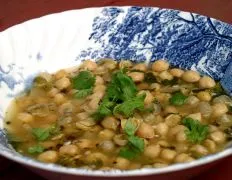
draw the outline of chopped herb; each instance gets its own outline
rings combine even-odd
[[[128,144],[120,149],[119,156],[129,159],[133,159],[137,157],[139,155],[144,151],[144,141],[143,139],[138,137],[134,135],[138,127],[137,126],[135,123],[133,123],[132,119],[128,119],[123,130],[128,136]]]
[[[127,159],[131,160],[137,157],[139,155],[137,154],[141,154],[137,151],[137,149],[132,146],[127,145],[125,146],[120,149],[119,156]]]
[[[32,154],[36,154],[41,153],[45,150],[44,149],[41,145],[36,145],[28,148],[28,153]]]
[[[144,78],[144,82],[149,83],[149,84],[157,82],[156,78],[152,72],[147,72],[149,73],[145,73]]]
[[[185,132],[188,140],[193,143],[200,143],[204,141],[207,137],[209,133],[209,130],[208,125],[204,125],[202,124],[197,120],[195,120],[191,118],[186,118],[182,120],[183,126],[184,124],[187,128],[187,130]]]
[[[169,102],[173,105],[175,105],[179,106],[185,104],[185,100],[187,99],[187,96],[186,96],[180,92],[177,92],[172,95],[172,96],[169,100]]]
[[[48,139],[50,136],[50,129],[46,128],[48,129],[40,128],[33,128],[32,130],[32,134],[36,139],[36,140],[40,141],[44,141]]]
[[[105,98],[104,96],[103,100],[98,109],[93,115],[94,119],[99,120],[100,120],[106,116],[110,115],[113,113],[112,112],[116,113],[121,113],[127,116],[131,115],[135,109],[139,109],[142,106],[140,102],[142,98],[140,96],[136,97],[137,89],[135,84],[131,78],[125,74],[124,70],[121,70],[113,74],[112,79],[107,88]],[[128,105],[129,105],[129,109],[127,106],[126,110],[122,110],[122,108]],[[136,103],[136,105],[131,105],[131,103]]]
[[[178,79],[179,78],[175,77],[171,80],[168,80],[166,79],[161,82],[162,84],[166,86],[169,85],[171,86],[177,84],[178,83]]]
[[[80,90],[74,94],[74,96],[75,98],[80,99],[85,97],[91,94],[92,94],[93,90],[93,88],[89,88],[91,89],[86,89]]]
[[[79,74],[72,79],[72,82],[74,89],[80,90],[89,89],[93,87],[95,83],[95,78],[93,74],[91,72],[87,71],[81,71]]]
[[[98,108],[98,109],[92,116],[94,119],[98,121],[99,120],[103,119],[104,117],[112,114],[112,110],[115,104],[115,103],[108,100],[109,99],[104,99]]]
[[[137,108],[137,110],[144,109],[144,102],[145,96],[143,95],[139,95],[141,96],[137,96],[126,101],[121,104],[118,104],[114,109],[113,113],[116,114],[122,114],[126,116],[127,117],[131,117],[129,116],[133,115],[134,112]]]
[[[134,122],[134,121],[131,120],[133,119],[128,119],[126,122],[124,129],[124,132],[129,136],[130,136],[134,135],[138,127],[137,126]]]

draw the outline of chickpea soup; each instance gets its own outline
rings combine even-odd
[[[130,61],[117,62],[109,59],[104,59],[96,63],[87,59],[78,67],[60,70],[54,74],[43,72],[34,79],[33,86],[22,96],[15,98],[6,114],[5,127],[7,129],[9,141],[18,152],[46,163],[56,163],[64,166],[106,170],[115,169],[121,169],[125,170],[149,167],[164,167],[176,163],[185,163],[222,150],[232,136],[232,99],[226,95],[219,83],[207,76],[201,76],[198,72],[170,67],[169,63],[164,60],[158,60],[149,65],[141,63],[134,64]]]

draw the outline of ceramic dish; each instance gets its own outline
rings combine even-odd
[[[93,8],[80,10],[76,10],[50,15],[37,19],[32,20],[8,29],[0,33],[0,129],[0,154],[12,160],[23,164],[31,168],[45,177],[50,178],[71,178],[75,179],[78,176],[86,176],[86,178],[99,177],[126,177],[143,176],[169,178],[174,174],[178,179],[196,174],[208,167],[214,162],[232,154],[232,149],[229,147],[219,153],[205,157],[187,164],[178,164],[163,168],[153,169],[142,169],[126,171],[115,170],[109,171],[98,170],[94,171],[85,169],[69,168],[51,164],[44,164],[23,156],[14,151],[7,141],[3,128],[4,114],[10,101],[21,92],[30,86],[35,75],[42,71],[54,72],[59,69],[78,65],[82,60],[87,59],[111,58],[116,60],[129,59],[138,62],[150,62],[162,58],[167,59],[171,65],[187,69],[192,69],[211,76],[216,80],[220,80],[226,91],[230,94],[232,93],[232,82],[230,78],[232,74],[232,26],[214,19],[191,13],[174,10],[144,7],[107,7],[103,8]]]

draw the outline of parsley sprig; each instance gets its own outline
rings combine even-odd
[[[139,136],[135,136],[135,133],[138,127],[133,123],[132,119],[128,119],[123,130],[124,130],[125,134],[127,134],[128,138],[128,142],[126,146],[125,146],[120,149],[119,156],[123,157],[130,160],[135,158],[139,156],[144,150],[144,141],[143,139],[138,137]]]
[[[195,120],[191,118],[185,118],[182,120],[183,126],[184,124],[187,128],[187,130],[185,132],[188,140],[193,143],[200,143],[204,141],[207,137],[209,133],[209,129],[208,125],[204,125],[202,124],[197,120]]]
[[[79,74],[72,79],[72,84],[74,89],[78,90],[75,94],[74,96],[79,99],[83,98],[89,95],[93,92],[93,88],[95,83],[95,77],[91,72],[87,71],[81,71]]]
[[[138,91],[135,84],[131,78],[127,74],[126,76],[125,71],[121,70],[113,74],[112,79],[108,86],[106,90],[106,94],[103,99],[103,100],[99,106],[98,110],[93,114],[94,119],[99,120],[103,119],[106,116],[113,114],[120,114],[126,116],[124,117],[128,117],[132,116],[135,110],[139,110],[144,109],[144,101],[145,95],[141,95],[137,96],[136,95]]]

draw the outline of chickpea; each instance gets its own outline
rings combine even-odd
[[[103,85],[104,83],[104,81],[102,77],[100,76],[96,76],[95,85]]]
[[[121,69],[125,68],[129,68],[133,66],[132,62],[128,60],[123,60],[119,62],[119,68]]]
[[[144,94],[146,94],[146,96],[144,100],[144,104],[146,105],[151,104],[154,100],[154,96],[149,92],[151,91],[145,91],[143,90],[138,93],[139,95]]]
[[[168,133],[169,137],[172,138],[176,136],[178,132],[182,131],[186,129],[186,127],[182,125],[178,125],[174,127],[169,130]]]
[[[202,117],[201,113],[193,113],[195,114],[190,114],[186,117],[193,118],[191,119],[197,120],[201,122],[202,121]]]
[[[70,80],[66,77],[64,77],[60,79],[55,82],[56,89],[57,87],[60,91],[61,90],[68,88],[71,84]]]
[[[190,162],[191,160],[195,160],[187,154],[186,153],[182,153],[178,155],[175,157],[175,158],[174,162],[177,163]]]
[[[144,155],[148,157],[153,159],[154,158],[158,157],[161,151],[161,149],[160,145],[150,145],[146,147],[144,151]]]
[[[91,163],[98,160],[102,161],[103,164],[106,164],[109,159],[108,160],[107,156],[102,153],[98,152],[93,152],[95,153],[91,153],[86,156],[85,160],[89,163]]]
[[[212,132],[210,135],[210,138],[215,142],[218,144],[221,144],[225,142],[226,138],[225,134],[223,132],[219,131],[214,131],[216,132]]]
[[[77,154],[78,152],[78,147],[75,145],[69,144],[71,145],[64,145],[60,147],[59,152],[60,155],[66,155],[73,156]]]
[[[197,145],[193,145],[190,150],[195,154],[198,156],[203,156],[208,154],[209,153],[207,149],[203,146],[199,144],[195,144]]]
[[[206,139],[204,142],[204,146],[212,153],[216,152],[216,146],[215,142],[209,139]]]
[[[170,73],[175,77],[176,77],[180,78],[184,72],[183,70],[176,68],[172,68],[174,69],[170,69]]]
[[[89,108],[88,109],[89,112],[96,111],[98,109],[100,100],[102,100],[98,97],[100,96],[94,96],[90,101],[88,105]]]
[[[167,114],[177,114],[178,112],[177,108],[174,106],[169,105],[164,108],[164,113]]]
[[[165,123],[160,123],[156,125],[155,130],[159,135],[164,136],[168,133],[168,129],[169,129],[167,124]]]
[[[106,141],[102,141],[99,145],[99,149],[100,148],[105,152],[112,152],[115,148],[115,146],[113,142],[109,140],[104,140]]]
[[[78,140],[74,142],[80,149],[90,149],[95,147],[96,145],[96,143],[88,139],[78,139]]]
[[[185,72],[184,72],[182,76],[182,79],[187,82],[192,83],[199,81],[200,77],[199,73],[195,71],[189,70]]]
[[[202,91],[198,93],[197,96],[201,101],[210,101],[211,100],[211,96],[209,92],[205,91]]]
[[[127,75],[131,77],[134,82],[140,82],[144,80],[144,73],[140,72],[131,72]]]
[[[117,128],[119,124],[119,122],[116,118],[112,116],[109,116],[105,118],[101,121],[101,123],[104,128],[111,129],[115,131]]]
[[[84,61],[81,67],[86,70],[93,71],[97,69],[97,65],[96,62],[94,62],[90,60],[85,60],[87,61]]]
[[[19,113],[17,117],[17,119],[24,123],[30,123],[34,121],[34,119],[33,115],[30,115],[32,114],[21,112],[23,113]]]
[[[162,71],[159,75],[159,77],[163,80],[172,80],[173,78],[173,76],[167,71]]]
[[[166,147],[166,148],[170,147],[170,145],[167,141],[163,140],[160,140],[156,143],[162,147]]]
[[[114,143],[120,146],[125,146],[126,145],[128,141],[125,135],[123,134],[119,134],[115,135],[113,139]]]
[[[167,167],[169,165],[165,163],[154,163],[153,166],[155,168],[160,168]]]
[[[42,153],[38,156],[38,160],[44,162],[49,163],[53,163],[57,162],[58,158],[58,153],[56,151],[50,150],[48,151],[46,151]]]
[[[168,70],[169,66],[169,63],[165,60],[159,60],[155,61],[152,65],[152,70],[156,72],[161,72],[167,70]]]
[[[67,72],[63,69],[61,71],[60,69],[57,73],[56,71],[55,78],[57,80],[67,76]]]
[[[176,136],[177,143],[178,142],[186,142],[187,140],[186,134],[183,130],[179,132],[178,132]]]
[[[159,91],[161,87],[162,86],[158,83],[152,83],[150,86],[150,88],[154,90],[155,91]]]
[[[56,122],[58,118],[56,114],[49,114],[49,115],[45,117],[46,122],[49,123],[55,123]]]
[[[47,92],[49,93],[47,93],[49,97],[55,97],[55,95],[59,93],[59,90],[57,88],[53,88],[49,91]]]
[[[171,114],[169,115],[165,118],[165,122],[169,127],[173,127],[177,125],[177,123],[178,125],[181,120],[181,116],[176,114]]]
[[[124,169],[124,170],[128,169],[130,165],[130,161],[126,159],[121,157],[117,157],[114,165],[116,169],[117,168],[120,169]]]
[[[165,149],[161,151],[160,157],[165,160],[168,161],[173,161],[177,153],[176,152],[176,151],[168,149]]]
[[[184,142],[185,143],[177,143],[175,147],[175,149],[178,153],[182,153],[187,152],[189,148],[188,144]]]
[[[154,135],[154,130],[152,126],[148,124],[143,122],[144,123],[141,123],[137,131],[137,135],[140,137],[145,138],[149,138],[147,139],[153,138],[155,134]]]
[[[212,88],[217,84],[215,82],[211,77],[207,76],[203,76],[199,81],[199,87],[202,88]]]
[[[213,111],[213,115],[214,117],[218,117],[228,112],[228,110],[227,106],[223,103],[216,103],[218,104],[214,104],[212,107]]]
[[[147,69],[147,65],[143,63],[141,63],[134,65],[135,66],[131,69],[142,71],[146,71]]]
[[[115,134],[113,131],[108,129],[103,129],[105,130],[100,131],[98,135],[101,139],[108,140],[114,139],[113,138]]]

